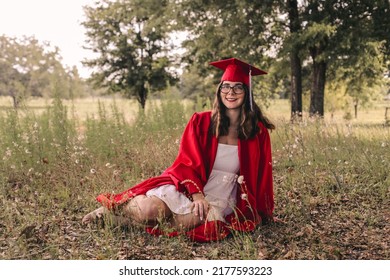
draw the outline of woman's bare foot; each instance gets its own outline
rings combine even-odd
[[[109,213],[109,210],[104,207],[99,207],[101,208],[98,208],[84,216],[82,220],[82,224],[87,225],[85,224],[89,224],[103,218],[104,215]]]

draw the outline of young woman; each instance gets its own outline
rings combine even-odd
[[[195,113],[187,125],[183,134],[178,155],[173,164],[160,176],[151,178],[119,194],[101,194],[96,198],[103,206],[84,216],[82,223],[87,224],[110,212],[118,221],[143,224],[151,234],[163,234],[158,226],[161,221],[168,222],[176,230],[169,235],[184,233],[195,241],[204,242],[224,239],[232,230],[251,231],[261,222],[272,220],[274,206],[271,147],[268,129],[273,130],[275,126],[266,119],[253,99],[251,88],[251,76],[266,74],[267,73],[238,59],[233,58],[210,63],[210,64],[225,71],[217,90],[212,112]]]

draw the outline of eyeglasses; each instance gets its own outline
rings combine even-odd
[[[228,84],[222,84],[220,88],[221,93],[226,94],[228,94],[232,88],[234,93],[235,94],[239,95],[244,93],[244,88],[242,84],[237,84],[233,86],[231,86]]]

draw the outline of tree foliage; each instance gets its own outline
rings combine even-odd
[[[352,70],[359,66],[363,56],[365,61],[373,61],[383,58],[370,66],[371,71],[377,73],[370,78],[366,75],[361,75],[356,71],[346,71],[349,77],[344,77],[343,82],[352,81],[356,79],[371,79],[370,84],[375,79],[382,79],[383,64],[388,61],[390,17],[389,2],[385,0],[343,0],[317,1],[312,0],[300,1],[234,1],[205,1],[201,0],[191,1],[182,0],[176,7],[179,29],[189,31],[189,38],[184,44],[187,50],[184,59],[189,65],[199,67],[200,76],[210,72],[215,78],[219,76],[216,71],[209,69],[208,62],[217,59],[236,56],[265,68],[273,74],[285,73],[284,81],[289,72],[284,69],[290,65],[290,93],[293,101],[292,112],[301,110],[300,96],[304,90],[310,91],[310,114],[324,116],[324,98],[326,83],[335,81],[339,76],[337,72],[340,67]],[[280,79],[261,79],[261,90],[272,89],[266,96],[272,96],[272,90],[280,83]],[[367,52],[366,47],[373,43],[382,41],[379,50],[385,56],[378,56],[373,52]],[[350,87],[357,98],[363,97],[357,90]],[[288,89],[288,83],[284,82],[285,88]]]
[[[96,71],[92,78],[96,85],[104,86],[115,92],[121,92],[128,97],[136,96],[143,107],[149,90],[161,90],[167,84],[175,81],[173,77],[167,70],[172,64],[169,41],[173,32],[184,32],[188,35],[182,46],[185,50],[181,61],[185,68],[179,84],[184,96],[202,95],[210,98],[215,92],[210,86],[217,83],[220,76],[220,71],[209,66],[209,62],[230,57],[236,57],[249,62],[269,72],[271,74],[254,80],[254,92],[264,100],[277,95],[286,96],[285,92],[290,92],[292,116],[302,113],[302,93],[310,92],[310,115],[324,115],[325,90],[333,87],[327,87],[327,83],[349,83],[346,93],[357,99],[364,99],[363,88],[381,82],[383,67],[389,61],[390,45],[390,15],[389,2],[385,0],[333,0],[325,1],[267,0],[261,1],[239,0],[170,0],[160,1],[120,0],[114,1],[100,0],[92,7],[86,7],[87,21],[83,24],[87,27],[90,47],[99,57],[85,63],[91,67],[95,67]],[[367,67],[358,71],[359,65]],[[362,83],[358,86],[357,81]]]
[[[84,62],[86,65],[96,69],[91,78],[96,86],[103,86],[114,92],[119,92],[128,97],[135,96],[144,109],[148,91],[161,90],[169,83],[175,82],[174,76],[167,70],[171,63],[168,56],[168,27],[165,15],[167,5],[167,1],[147,0],[120,0],[116,1],[102,0],[96,2],[94,6],[85,7],[86,20],[83,24],[87,30],[89,47],[98,57]]]
[[[81,80],[76,69],[69,70],[65,69],[61,63],[61,59],[58,48],[52,46],[48,43],[41,43],[33,37],[25,37],[20,39],[1,36],[0,39],[0,95],[12,97],[15,109],[22,101],[31,96],[40,97],[48,97],[53,96],[55,87],[61,89],[61,92],[56,92],[60,97],[67,98],[80,95],[82,84]]]

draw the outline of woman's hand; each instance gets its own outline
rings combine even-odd
[[[196,193],[192,195],[193,200],[192,207],[192,211],[193,211],[195,216],[199,216],[199,218],[202,222],[206,217],[209,209],[209,204],[202,193]]]

